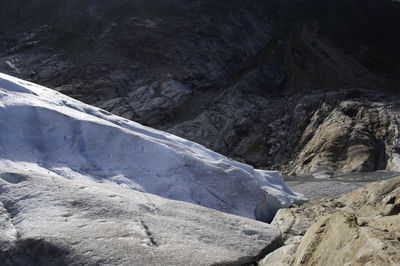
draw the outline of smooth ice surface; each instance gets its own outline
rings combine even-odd
[[[301,200],[302,196],[293,192],[284,184],[282,176],[277,172],[257,170],[250,166],[232,160],[200,145],[165,132],[159,131],[111,114],[103,110],[85,104],[47,88],[0,73],[0,167],[15,167],[41,174],[51,173],[69,179],[88,179],[103,183],[111,182],[125,188],[154,194],[167,198],[196,204],[217,210],[250,218],[266,221],[270,220],[278,208],[288,206],[294,201]]]
[[[114,183],[99,183],[94,180],[66,179],[55,173],[37,174],[34,166],[30,171],[18,170],[11,165],[7,167],[0,167],[0,266],[29,265],[137,265],[247,265],[258,260],[263,254],[276,248],[281,242],[281,235],[279,229],[269,224],[179,201],[170,200],[154,195],[124,188]]]

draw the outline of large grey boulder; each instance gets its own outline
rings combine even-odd
[[[0,169],[0,265],[162,265],[240,265],[255,262],[262,255],[281,245],[280,231],[275,227],[261,222],[227,214],[187,203],[164,199],[154,195],[128,189],[111,182],[98,182],[86,180],[69,180],[52,173],[47,174],[24,171],[22,164],[20,169]]]

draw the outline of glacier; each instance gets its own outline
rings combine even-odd
[[[165,198],[194,204],[227,213],[267,222],[271,221],[276,212],[280,208],[304,201],[303,196],[290,190],[285,184],[279,172],[254,169],[250,166],[230,159],[195,143],[165,132],[153,129],[115,115],[101,109],[88,105],[45,87],[4,74],[0,73],[0,169],[22,169],[26,172],[41,175],[55,176],[70,180],[116,185],[124,189],[153,194]]]

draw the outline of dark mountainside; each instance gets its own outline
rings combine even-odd
[[[48,86],[75,98],[146,125],[167,131],[197,142],[226,155],[258,167],[278,169],[292,174],[366,171],[386,169],[400,171],[400,62],[400,3],[396,1],[376,0],[348,0],[238,1],[150,0],[123,1],[55,0],[15,0],[0,2],[0,71]]]

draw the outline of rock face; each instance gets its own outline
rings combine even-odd
[[[307,203],[300,207],[280,210],[272,223],[280,228],[286,245],[282,250],[276,250],[263,259],[260,265],[379,265],[396,265],[400,263],[400,258],[399,254],[400,246],[400,176],[386,181],[369,184],[352,192],[337,200],[329,199]]]
[[[297,131],[299,137],[292,148],[288,159],[281,168],[294,174],[310,173],[319,173],[325,170],[341,172],[365,172],[383,169],[398,171],[399,167],[398,161],[399,137],[399,111],[398,98],[391,99],[372,91],[352,90],[339,93],[325,94],[315,97],[308,97],[302,100],[305,105],[300,104],[296,105],[297,111],[293,114],[301,119],[290,128],[305,128]],[[310,104],[305,102],[318,102],[319,107],[310,112],[304,111]]]
[[[101,183],[88,180],[67,179],[53,173],[44,174],[10,168],[0,168],[0,257],[1,265],[177,265],[239,265],[253,263],[261,256],[281,245],[280,233],[278,229],[268,224],[216,211],[195,205],[166,199],[150,194],[123,188],[115,183],[107,182]]]
[[[398,170],[400,160],[397,136],[397,109],[391,97],[376,97],[377,92],[352,89],[359,88],[379,90],[383,93],[398,92],[400,74],[398,69],[400,40],[398,35],[400,8],[398,1],[375,0],[361,1],[302,0],[294,1],[196,1],[192,0],[78,1],[17,0],[0,6],[0,71],[49,86],[78,99],[105,109],[113,113],[200,143],[218,152],[256,166],[299,174],[325,170],[340,172],[385,169]],[[351,91],[336,92],[340,89],[351,89]]]
[[[194,121],[184,122],[169,130],[180,135],[189,134],[189,138],[202,142],[206,141],[206,145],[217,150],[224,146],[223,152],[234,158],[240,159],[245,157],[247,162],[251,164],[275,167],[281,171],[297,175],[308,173],[313,173],[317,175],[361,171],[372,171],[384,169],[395,171],[399,171],[399,133],[400,109],[398,97],[389,97],[374,91],[351,89],[333,93],[316,92],[312,95],[294,96],[283,102],[279,100],[267,100],[260,97],[245,97],[241,92],[231,92],[230,95],[237,93],[237,96],[227,96],[225,100],[218,98],[213,111],[207,111],[198,115]],[[215,121],[214,124],[222,122],[222,127],[214,127],[204,126],[205,121]],[[236,120],[241,117],[241,121]],[[242,105],[241,110],[237,111]]]

